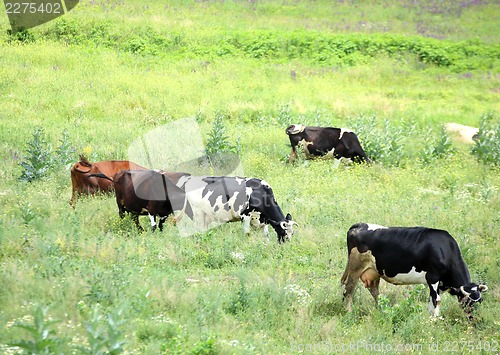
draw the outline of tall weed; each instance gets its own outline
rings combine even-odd
[[[39,127],[34,130],[32,138],[27,144],[27,149],[25,158],[20,164],[23,169],[20,179],[27,182],[31,182],[45,176],[49,171],[53,164],[52,151],[52,147],[45,135],[43,127]]]
[[[480,127],[474,144],[471,148],[471,153],[476,156],[478,160],[484,163],[500,166],[500,122],[494,113],[490,112],[484,115],[481,119]]]
[[[33,311],[33,323],[25,322],[17,322],[13,325],[28,332],[31,338],[30,340],[26,339],[15,341],[9,344],[11,346],[21,348],[25,353],[34,354],[60,354],[64,353],[63,347],[66,342],[65,339],[56,336],[56,331],[53,326],[61,321],[48,319],[47,312],[49,308],[37,305]]]
[[[420,158],[424,164],[429,164],[436,159],[441,158],[448,158],[452,156],[455,151],[453,147],[450,139],[443,127],[437,137],[433,139],[431,138],[432,134],[431,130],[428,131],[424,144],[424,146],[419,153]]]
[[[402,124],[397,125],[385,118],[380,124],[376,116],[361,116],[351,121],[351,126],[358,137],[365,152],[370,159],[388,166],[398,166],[402,165],[407,157],[404,151],[403,138],[410,134],[409,130],[404,128]]]
[[[224,115],[220,112],[216,112],[215,119],[212,129],[209,133],[207,141],[205,145],[205,153],[209,163],[213,166],[222,168],[232,166],[236,163],[235,160],[239,161],[238,156],[240,149],[238,140],[235,144],[230,143],[223,120],[224,120]]]

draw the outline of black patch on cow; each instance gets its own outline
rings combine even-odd
[[[246,203],[245,188],[245,179],[233,177],[206,177],[201,180],[207,184],[202,193],[203,198],[212,192],[208,199],[211,206],[216,207],[217,198],[221,197],[221,201],[223,205],[224,210],[228,211],[232,208],[229,203],[230,198],[234,196],[237,193],[233,208],[237,210],[241,209]],[[218,211],[218,207],[217,209],[213,211]]]

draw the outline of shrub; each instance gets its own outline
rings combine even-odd
[[[409,296],[398,304],[391,306],[389,300],[386,296],[382,295],[379,296],[378,303],[381,314],[379,319],[382,324],[386,324],[387,320],[389,320],[393,328],[393,333],[396,333],[401,325],[410,319],[419,316],[422,311],[422,307],[420,299],[421,294],[425,293],[427,289],[422,285],[416,285],[410,292]]]
[[[70,142],[69,138],[69,134],[67,130],[64,130],[61,137],[60,142],[60,146],[56,150],[56,156],[57,162],[65,166],[69,169],[75,157],[76,151],[74,146]]]
[[[74,158],[76,151],[74,147],[70,142],[68,131],[63,131],[59,147],[53,152],[51,144],[49,143],[42,127],[39,127],[34,130],[32,138],[27,144],[27,149],[25,158],[20,164],[23,170],[19,180],[30,182],[45,177],[56,165],[64,165],[68,170]]]
[[[408,135],[408,131],[403,129],[402,125],[395,125],[387,119],[382,121],[382,127],[378,124],[376,116],[363,117],[363,116],[352,121],[351,125],[358,137],[365,152],[370,159],[388,166],[400,166],[405,156],[402,141],[405,136]]]
[[[41,178],[47,174],[53,163],[52,156],[52,148],[45,136],[44,130],[41,126],[34,130],[32,138],[27,145],[27,153],[23,160],[20,164],[23,169],[20,179],[24,181],[30,182]]]
[[[26,353],[33,354],[50,354],[63,353],[61,347],[65,342],[66,340],[56,337],[56,331],[53,326],[60,321],[56,320],[47,320],[47,307],[36,306],[33,312],[33,323],[23,322],[14,323],[14,326],[26,330],[31,336],[31,340],[23,339],[11,343],[8,345],[22,348]]]
[[[99,306],[95,305],[93,309],[91,319],[85,322],[85,325],[87,333],[88,347],[78,346],[74,348],[85,354],[108,354],[113,355],[123,353],[123,347],[126,343],[124,339],[124,332],[120,329],[124,322],[124,321],[117,319],[121,317],[121,311],[114,315],[108,314],[104,321],[103,318],[99,311]]]
[[[205,147],[205,153],[210,165],[217,167],[225,167],[232,166],[236,163],[235,158],[239,163],[238,156],[240,150],[238,141],[236,145],[232,145],[229,141],[229,138],[226,133],[226,129],[223,122],[224,116],[218,112],[215,117],[215,121],[212,129],[208,137]]]
[[[11,30],[7,30],[8,38],[7,42],[12,43],[25,43],[23,44],[31,43],[36,41],[35,35],[33,33],[26,29],[21,29],[23,30],[15,31]]]
[[[434,160],[440,158],[451,157],[456,150],[452,147],[452,143],[444,128],[442,128],[437,138],[433,142],[430,137],[432,132],[430,130],[426,135],[425,144],[423,148],[419,154],[421,159],[425,164],[429,164]]]
[[[475,142],[471,149],[472,154],[476,156],[479,161],[480,161],[498,166],[500,165],[500,123],[493,113],[490,112],[482,116],[478,134],[475,138]]]

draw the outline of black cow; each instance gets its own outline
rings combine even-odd
[[[117,203],[120,217],[123,218],[126,212],[131,213],[134,221],[139,231],[144,231],[138,220],[139,215],[148,215],[151,221],[152,233],[156,228],[156,216],[160,217],[158,228],[163,230],[163,224],[167,217],[177,211],[182,212],[177,218],[178,221],[185,213],[192,219],[192,211],[186,200],[185,192],[175,185],[173,181],[177,181],[180,177],[188,174],[182,173],[169,173],[152,170],[123,170],[114,175],[112,180],[114,184]],[[93,176],[109,179],[106,175],[100,174],[94,174]]]
[[[445,291],[457,296],[461,305],[471,318],[472,305],[482,301],[481,292],[487,291],[487,286],[471,283],[469,272],[455,239],[446,231],[422,227],[405,228],[401,227],[385,227],[363,223],[352,225],[347,234],[348,262],[341,280],[344,286],[344,298],[347,303],[347,309],[351,311],[353,291],[360,278],[377,303],[379,292],[379,282],[381,278],[388,282],[396,285],[411,284],[428,284],[430,291],[430,299],[429,310],[435,317],[439,316],[440,292]]]
[[[324,127],[306,126],[298,124],[293,124],[286,129],[286,133],[289,137],[291,145],[291,153],[289,158],[289,162],[294,162],[297,158],[297,145],[301,145],[304,153],[307,158],[322,156],[330,156],[336,159],[344,158],[352,160],[356,162],[369,162],[368,158],[361,146],[356,134],[349,130],[341,128]]]
[[[217,177],[211,176],[183,176],[176,184],[185,191],[187,200],[191,207],[194,215],[193,220],[199,229],[206,230],[214,223],[218,224],[233,221],[243,220],[245,232],[249,232],[250,225],[270,224],[277,233],[279,243],[283,243],[293,235],[293,227],[294,223],[290,214],[284,215],[274,196],[272,189],[265,181],[255,178],[245,178],[222,176]]]

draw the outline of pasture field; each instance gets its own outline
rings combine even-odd
[[[441,127],[447,122],[496,128],[500,125],[500,48],[499,3],[494,1],[169,1],[102,1],[83,1],[64,17],[25,32],[10,34],[6,15],[0,20],[0,353],[130,353],[251,354],[400,352],[498,352],[500,348],[500,243],[500,180],[499,157],[479,160],[466,144],[448,140]],[[282,209],[300,224],[291,242],[279,246],[273,231],[267,241],[256,229],[245,237],[240,223],[222,225],[202,234],[183,237],[171,222],[160,232],[139,234],[129,217],[120,221],[113,196],[81,198],[73,211],[68,203],[71,193],[69,168],[83,151],[91,161],[126,158],[130,143],[155,128],[186,117],[195,117],[206,140],[217,120],[223,122],[229,144],[236,146],[245,175],[262,178],[269,182]],[[425,226],[448,230],[457,240],[473,281],[489,285],[473,321],[468,321],[453,296],[444,294],[439,320],[428,317],[428,287],[381,285],[380,306],[376,308],[368,291],[357,287],[353,313],[345,312],[340,281],[346,262],[346,231],[357,221],[392,226]],[[284,130],[291,123],[354,128],[374,165],[350,165],[321,159],[288,164],[289,142]],[[25,182],[28,166],[47,166],[40,179]],[[498,140],[492,139],[485,148],[498,152]]]

